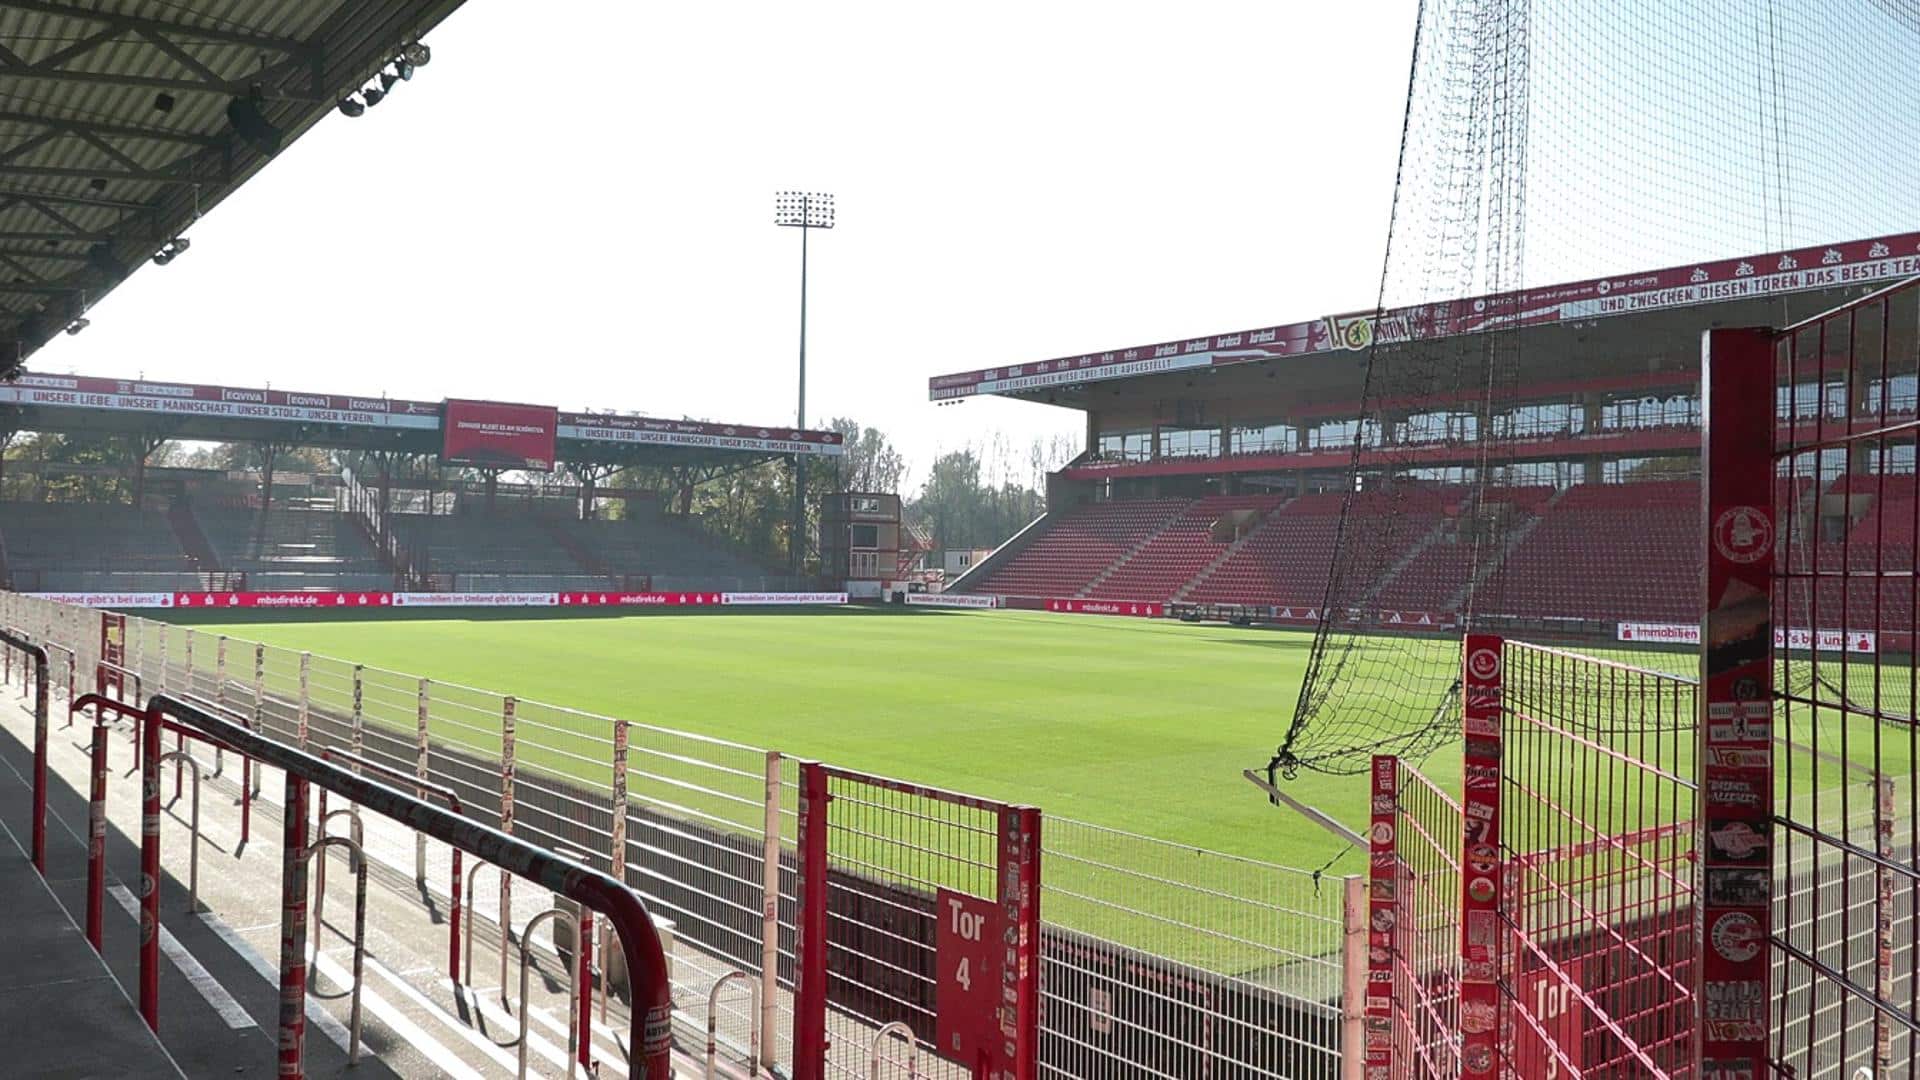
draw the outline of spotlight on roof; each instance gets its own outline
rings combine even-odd
[[[413,77],[416,66],[403,55],[397,57],[392,61],[394,68],[400,79],[410,81]]]
[[[69,335],[77,335],[84,330],[90,325],[90,320],[82,315],[65,326],[65,333]]]
[[[153,100],[152,107],[155,111],[163,113],[170,113],[174,108],[176,100],[172,94],[164,92],[157,92]]]
[[[410,42],[403,46],[401,54],[404,58],[416,67],[425,67],[431,62],[431,49],[423,42]]]
[[[231,98],[226,109],[226,116],[235,131],[262,152],[270,156],[278,153],[284,139],[284,132],[266,119],[263,109],[264,95],[260,87],[255,86],[247,96]]]
[[[171,239],[157,252],[152,257],[152,261],[158,265],[167,265],[175,258],[189,249],[191,245],[190,239],[184,236],[178,236]]]
[[[386,93],[382,88],[369,86],[362,90],[362,95],[365,100],[366,107],[370,108],[378,105],[386,97]]]
[[[381,87],[384,91],[389,92],[401,81],[401,77],[393,71],[382,70],[378,77]]]
[[[338,107],[339,111],[349,117],[358,117],[364,115],[367,106],[351,95],[339,100]]]

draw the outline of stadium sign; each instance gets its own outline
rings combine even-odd
[[[933,377],[928,396],[937,401],[1283,358],[1358,352],[1378,343],[1425,340],[1527,326],[1548,325],[1822,289],[1867,285],[1920,275],[1920,232],[1803,248],[1392,310],[1383,314],[1356,312],[1284,325]]]
[[[1776,628],[1774,632],[1774,647],[1797,651],[1811,651],[1817,646],[1818,651],[1870,654],[1878,651],[1878,634],[1868,631],[1820,630],[1817,635],[1807,628]],[[1698,646],[1700,642],[1700,627],[1696,624],[1660,624],[1624,622],[1617,624],[1616,639],[1622,642]]]
[[[141,413],[181,417],[427,431],[443,431],[442,412],[466,410],[476,426],[465,434],[453,429],[453,446],[444,448],[461,460],[481,460],[472,454],[490,452],[514,461],[513,468],[550,468],[554,439],[824,456],[844,455],[841,436],[836,432],[558,411],[544,406],[502,406],[456,400],[436,402],[85,376],[24,373],[11,382],[0,383],[0,405]]]
[[[367,609],[387,607],[442,608],[591,607],[607,606],[658,607],[748,605],[841,605],[847,603],[846,593],[736,593],[705,591],[645,592],[400,592],[378,591],[304,592],[48,592],[28,594],[45,600],[98,609],[166,608],[177,609]]]
[[[24,374],[10,384],[0,384],[0,402],[24,406],[80,408],[214,418],[295,422],[367,427],[433,430],[439,428],[440,405],[433,403],[270,390],[150,382],[95,377]]]
[[[951,608],[990,609],[1000,607],[999,597],[991,595],[949,594],[907,593],[904,598],[906,605]]]
[[[1157,618],[1164,614],[1164,605],[1153,602],[1101,600],[1072,598],[1056,598],[1045,601],[1045,609],[1052,612]]]

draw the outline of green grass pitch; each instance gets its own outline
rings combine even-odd
[[[1312,640],[1311,634],[1128,619],[1007,612],[811,612],[801,613],[654,615],[588,618],[410,616],[290,621],[285,617],[196,624],[195,628],[588,711],[718,737],[991,798],[1030,803],[1047,812],[1158,838],[1311,869],[1340,852],[1343,844],[1293,813],[1274,808],[1239,772],[1263,764],[1289,717]],[[1292,783],[1289,792],[1358,827],[1366,818],[1364,779],[1308,775]],[[1458,775],[1443,766],[1436,755],[1436,779]]]

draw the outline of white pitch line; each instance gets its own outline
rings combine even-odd
[[[279,985],[279,972],[235,930],[224,923],[217,915],[209,911],[200,913],[199,917],[204,924],[271,986]],[[306,1005],[306,1015],[343,1053],[347,1051],[350,1043],[350,1034],[344,1025],[316,1001],[309,1000]],[[271,928],[277,929],[277,924],[270,924]]]
[[[160,949],[230,1028],[237,1030],[259,1026],[253,1017],[199,961],[179,943],[164,925],[160,927]],[[138,922],[141,917],[139,906],[129,889],[116,883],[107,890],[124,910]]]
[[[405,1016],[403,1012],[363,985],[360,994],[362,1007],[377,1016],[396,1036],[427,1058],[440,1075],[463,1080],[482,1080],[481,1075]],[[351,975],[328,956],[322,954],[315,957],[315,966],[340,986],[351,986]]]

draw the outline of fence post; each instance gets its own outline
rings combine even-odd
[[[1498,986],[1498,964],[1504,952],[1499,912],[1502,889],[1500,803],[1501,799],[1503,640],[1497,635],[1468,633],[1464,649],[1464,738],[1460,893],[1459,897],[1460,1021],[1462,1032],[1461,1067],[1472,1075],[1506,1075],[1505,1064],[1499,1062],[1507,999]]]
[[[793,1032],[794,1080],[824,1080],[826,1045],[828,894],[828,783],[824,766],[816,762],[802,762],[798,838],[800,853]]]
[[[309,738],[310,704],[310,679],[311,653],[301,652],[299,663],[299,697],[297,709],[296,731],[297,745],[304,751],[308,750]]]
[[[228,651],[228,639],[226,635],[219,635],[217,639],[216,652],[215,701],[224,711],[227,705]]]
[[[1742,328],[1704,331],[1702,425],[1704,611],[1696,755],[1698,777],[1694,826],[1700,888],[1693,930],[1701,951],[1696,973],[1692,1072],[1702,1076],[1707,1060],[1726,1073],[1766,1074],[1770,1043],[1773,878],[1763,856],[1757,873],[1746,837],[1762,838],[1761,850],[1768,853],[1773,803],[1773,561],[1776,527],[1773,456],[1776,406],[1773,334],[1765,329]],[[1736,837],[1725,848],[1716,837]]]
[[[1017,1080],[1033,1080],[1037,1075],[1038,1020],[1040,1004],[1038,951],[1040,938],[1039,893],[1041,866],[1041,816],[1037,807],[1009,807],[1001,814],[998,895],[1005,925],[1012,934],[1016,961],[1002,966],[1001,1031],[1011,1036],[1011,1076]]]
[[[304,1076],[302,1060],[307,992],[306,928],[308,911],[308,781],[288,772],[286,779],[283,825],[283,896],[279,996],[279,1046],[278,1073],[282,1078]]]
[[[780,810],[782,783],[782,755],[777,750],[766,753],[764,800],[763,844],[763,903],[760,982],[761,1065],[770,1070],[777,1063],[776,1028],[778,1011],[779,913],[781,865],[781,829]]]
[[[354,664],[352,672],[352,709],[350,727],[350,749],[355,758],[363,755],[364,720],[364,686],[363,677],[364,665]],[[356,765],[355,772],[360,772]]]
[[[158,684],[160,693],[164,694],[171,693],[168,681],[168,670],[170,662],[169,649],[171,634],[167,632],[168,628],[163,625],[161,630],[159,651],[160,655]]]
[[[515,771],[515,734],[517,699],[511,695],[503,698],[502,713],[501,786],[500,827],[502,832],[511,835],[513,831],[513,818]],[[504,996],[506,984],[506,945],[511,939],[511,876],[503,870],[500,875],[499,924],[502,944],[501,957],[501,987]]]
[[[1394,990],[1393,948],[1398,890],[1401,883],[1395,836],[1398,813],[1398,758],[1391,755],[1373,755],[1371,762],[1371,788],[1369,842],[1370,856],[1367,912],[1368,928],[1368,984],[1364,1007],[1363,1031],[1365,1076],[1386,1076],[1394,1067],[1392,1048],[1392,1016],[1396,1007],[1405,1007],[1407,1003],[1397,1002]]]
[[[257,642],[254,646],[252,693],[252,714],[256,731],[264,734],[264,675],[265,645]]]
[[[1368,918],[1366,880],[1357,875],[1343,877],[1343,918],[1341,1030],[1339,1050],[1340,1080],[1365,1080],[1364,1013],[1368,987]]]
[[[612,794],[610,832],[609,873],[622,883],[626,883],[626,854],[629,804],[628,793],[628,758],[630,739],[630,723],[623,719],[615,719],[613,723],[612,772]]]
[[[429,777],[430,735],[429,731],[430,679],[420,678],[417,685],[416,762],[415,776],[424,783]],[[416,884],[424,890],[426,886],[426,855],[425,834],[416,831]]]

